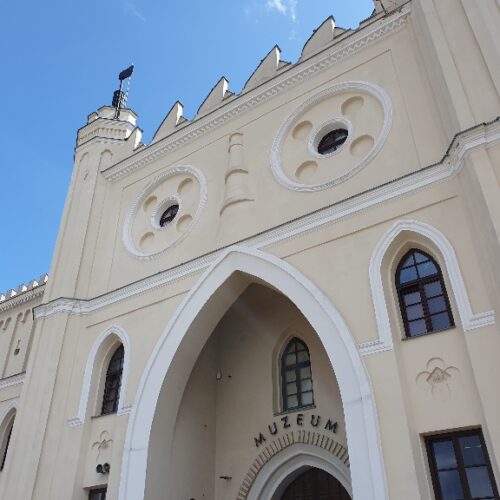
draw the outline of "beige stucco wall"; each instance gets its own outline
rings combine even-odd
[[[275,432],[274,423],[277,427],[276,437],[301,428],[309,432],[319,431],[346,447],[345,429],[341,400],[335,376],[319,340],[307,322],[288,299],[261,285],[250,285],[234,303],[216,327],[198,359],[188,382],[176,420],[174,439],[170,446],[172,469],[163,471],[161,456],[155,445],[149,458],[152,476],[162,480],[147,482],[147,498],[160,498],[167,488],[173,498],[236,498],[239,489],[255,457],[274,438],[269,429]],[[294,336],[301,338],[309,348],[312,368],[315,400],[314,408],[282,413],[279,378],[280,352]],[[155,424],[153,442],[161,441],[162,417],[161,412]],[[329,419],[338,423],[337,433],[324,429]],[[259,437],[261,432],[266,440],[257,447],[254,439]],[[302,424],[297,426],[297,413],[302,415]],[[218,370],[223,378],[215,380]],[[230,480],[220,479],[220,476],[231,476]],[[316,426],[311,425],[312,415]]]
[[[243,95],[220,102],[221,107],[189,123],[172,128],[173,135],[139,148],[134,114],[126,111],[119,123],[104,119],[110,108],[102,108],[79,133],[81,138],[100,130],[91,141],[78,143],[75,167],[45,295],[34,324],[31,311],[42,299],[0,313],[0,411],[19,399],[19,413],[6,468],[0,472],[0,495],[21,499],[85,499],[91,487],[108,484],[108,499],[118,498],[125,445],[142,380],[158,352],[159,343],[189,292],[195,289],[221,249],[239,243],[283,260],[312,282],[344,319],[369,379],[374,400],[388,499],[433,499],[423,436],[441,431],[481,426],[497,481],[500,467],[500,404],[496,395],[500,372],[497,361],[500,343],[495,315],[500,308],[499,228],[500,152],[498,122],[488,123],[498,115],[500,82],[497,27],[500,13],[495,2],[414,0],[387,16],[381,13],[309,60],[279,70],[273,80]],[[338,441],[349,448],[339,388],[327,353],[312,328],[286,297],[246,277],[235,277],[221,293],[227,312],[221,318],[207,313],[206,324],[190,326],[208,342],[182,346],[159,398],[152,429],[145,498],[193,498],[234,499],[258,452],[252,439],[278,417],[276,351],[289,329],[300,331],[311,350],[316,404],[314,412],[339,421]],[[272,173],[270,155],[280,127],[305,101],[343,82],[365,82],[384,91],[392,108],[392,123],[379,152],[355,175],[332,187],[310,191],[287,189]],[[179,165],[192,165],[202,172],[189,194],[178,194],[184,207],[194,211],[206,188],[206,202],[184,239],[153,258],[136,258],[124,244],[124,226],[139,195],[156,177]],[[433,335],[405,340],[392,276],[402,252],[415,246],[432,254],[442,268],[456,327]],[[312,122],[312,130],[329,118],[329,110],[363,94],[367,115],[349,116],[354,135],[375,135],[390,119],[382,104],[353,86],[306,109],[296,120]],[[128,360],[126,385],[118,414],[98,416],[99,389],[109,350],[121,338],[115,335],[98,345],[103,333],[116,329],[126,339]],[[430,238],[405,229],[389,244],[378,270],[383,288],[377,292],[369,276],[374,253],[392,227],[402,221],[415,221],[433,228],[449,242],[458,266],[449,268],[449,253]],[[282,148],[284,171],[308,160],[307,143],[287,135]],[[347,149],[331,160],[315,159],[324,178],[348,171],[357,160]],[[372,352],[362,347],[382,336],[374,299],[379,292],[387,305],[389,346]],[[224,206],[232,181],[245,191],[246,200]],[[464,293],[474,316],[488,318],[470,329],[464,310]],[[449,375],[445,383],[432,385],[426,378],[436,367]],[[224,110],[255,95],[254,103],[223,119]],[[256,96],[279,79],[282,87],[259,101]],[[110,462],[109,477],[95,473],[96,464]],[[291,76],[309,63],[313,68],[305,79]],[[355,44],[352,37],[379,31],[369,41]],[[238,157],[229,151],[235,132],[239,133]],[[172,178],[174,187],[192,173],[182,172]],[[9,379],[27,370],[24,380],[9,386]],[[148,157],[148,153],[172,142],[170,149]],[[326,55],[338,49],[340,56],[327,63]],[[236,163],[238,177],[226,175]],[[455,287],[457,274],[463,279],[463,288]],[[188,136],[202,122],[206,129]],[[220,369],[224,379],[216,382],[214,373]],[[174,239],[173,231],[155,236]],[[20,339],[20,355],[12,354]],[[149,212],[141,224],[148,226]]]

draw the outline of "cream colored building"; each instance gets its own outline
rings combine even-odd
[[[182,106],[176,102],[148,145],[143,144],[134,111],[102,106],[78,132],[74,170],[49,276],[4,294],[0,301],[0,498],[20,500],[215,500],[418,500],[497,499],[500,476],[500,334],[497,315],[500,309],[500,10],[499,0],[376,0],[374,14],[355,30],[337,29],[330,17],[312,34],[296,64],[282,62],[277,46],[265,57],[237,96],[221,78],[190,121],[182,116]]]

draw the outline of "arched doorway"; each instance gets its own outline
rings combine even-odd
[[[164,470],[170,470],[174,459],[166,453],[156,453],[152,446],[161,452],[171,446],[175,431],[176,416],[180,407],[183,393],[198,356],[213,330],[238,295],[248,286],[247,277],[265,284],[285,296],[296,306],[318,336],[336,376],[342,399],[350,461],[350,475],[352,479],[353,498],[368,500],[386,500],[385,475],[378,434],[378,425],[370,381],[356,344],[343,319],[325,294],[303,274],[281,259],[254,249],[233,247],[220,257],[201,278],[180,305],[168,324],[148,362],[139,387],[129,422],[123,457],[119,500],[140,500],[146,498],[162,498],[162,489],[156,486],[164,483]],[[230,475],[224,469],[216,478],[221,481],[229,480]],[[161,433],[154,429],[161,423]],[[151,486],[155,491],[145,493]]]
[[[351,500],[350,496],[340,482],[327,472],[319,468],[311,467],[303,472],[290,483],[278,500]]]

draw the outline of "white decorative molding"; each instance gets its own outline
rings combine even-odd
[[[380,442],[376,407],[369,377],[356,343],[341,316],[329,299],[312,281],[284,260],[258,250],[244,247],[232,247],[221,254],[185,296],[168,323],[151,354],[140,381],[129,422],[124,447],[120,483],[119,500],[140,500],[144,498],[151,431],[160,392],[173,405],[181,402],[162,390],[165,379],[176,380],[173,390],[186,383],[190,371],[183,367],[180,374],[176,369],[175,357],[183,342],[190,342],[192,352],[201,349],[207,339],[192,332],[191,326],[195,320],[204,321],[205,305],[210,301],[210,309],[208,313],[213,320],[227,310],[226,294],[216,293],[234,273],[240,272],[267,283],[294,303],[310,324],[319,337],[336,375],[342,397],[345,420],[350,424],[346,427],[353,497],[365,500],[387,500],[386,477]],[[166,419],[161,430],[169,435],[174,431],[175,419]]]
[[[68,423],[69,427],[76,427],[80,426],[84,424],[84,420],[77,416],[72,417],[68,418]]]
[[[0,415],[0,443],[5,443],[6,432],[11,432],[9,440],[11,446],[17,442],[17,430],[15,424],[15,418],[16,420],[19,404],[19,398],[11,400]],[[6,471],[12,462],[13,461],[7,458],[2,466],[3,474],[8,474],[8,470]],[[5,452],[6,448],[1,451]],[[10,425],[12,422],[12,428]]]
[[[12,400],[11,400],[7,406],[0,415],[0,428],[2,428],[4,423],[5,423],[5,419],[9,417],[12,410],[18,411],[19,399],[17,398]]]
[[[393,336],[391,328],[388,309],[385,297],[382,273],[382,261],[392,243],[399,234],[403,232],[415,233],[423,236],[434,244],[442,254],[457,306],[464,331],[468,331],[495,323],[495,316],[493,311],[474,314],[472,310],[465,285],[454,249],[448,239],[436,228],[428,224],[415,220],[399,220],[387,231],[376,247],[370,259],[369,275],[372,297],[376,319],[378,336],[377,340],[360,344],[360,350],[363,355],[371,354],[377,352],[392,349],[393,345]]]
[[[105,139],[111,142],[121,142],[127,139],[136,128],[134,124],[124,121],[99,117],[99,118],[79,130],[77,140],[77,147],[80,147],[94,139],[99,138]]]
[[[190,165],[178,165],[164,171],[147,184],[134,201],[125,219],[122,236],[123,242],[128,252],[138,259],[151,260],[159,257],[171,248],[178,244],[189,235],[202,213],[207,200],[207,184],[206,179],[202,171],[197,167]],[[162,250],[152,253],[143,252],[137,248],[132,236],[132,226],[138,211],[143,203],[156,187],[168,178],[180,174],[186,174],[195,178],[199,185],[199,199],[198,206],[192,220],[187,228],[175,238],[170,241]],[[151,229],[157,230],[161,229],[152,224]],[[176,201],[179,198],[175,197]]]
[[[117,414],[119,416],[126,416],[131,414],[133,407],[132,405],[126,405],[128,406],[124,406],[120,409],[118,409]]]
[[[372,83],[361,81],[348,81],[335,84],[312,96],[297,107],[287,118],[281,126],[272,145],[270,159],[272,171],[277,181],[286,188],[296,191],[314,192],[332,187],[346,181],[365,167],[378,153],[386,140],[392,125],[393,109],[391,100],[387,93],[380,87]],[[293,128],[304,113],[319,102],[329,97],[340,94],[353,92],[368,94],[376,99],[382,107],[383,113],[383,125],[373,145],[364,157],[359,159],[346,173],[319,184],[308,184],[297,182],[289,178],[282,168],[281,161],[281,153],[285,140],[291,133]],[[350,124],[340,117],[333,116],[332,121],[345,122],[348,129]],[[313,152],[314,157],[324,158],[323,156]],[[313,149],[310,143],[309,150]]]
[[[12,376],[1,379],[0,380],[0,391],[6,388],[11,387],[22,384],[24,381],[25,376],[25,372],[23,372]]]
[[[488,124],[483,124],[457,135],[453,141],[445,158],[440,162],[404,176],[391,182],[366,191],[347,200],[341,201],[237,243],[248,248],[264,249],[341,220],[378,205],[443,181],[452,177],[463,168],[465,155],[478,148],[500,142],[500,119]],[[226,250],[222,249],[214,251],[203,256],[195,258],[190,261],[92,299],[78,299],[60,298],[34,308],[35,319],[61,313],[85,315],[113,304],[165,286],[206,269]],[[363,344],[363,349],[367,354],[372,343],[374,351],[380,351],[378,341]],[[483,317],[477,314],[476,323],[479,327]]]
[[[296,64],[278,75],[270,81],[233,99],[208,115],[194,121],[166,138],[152,144],[132,156],[109,168],[102,173],[108,181],[114,181],[137,170],[214,129],[241,114],[273,98],[278,94],[295,86],[310,78],[314,74],[318,74],[371,44],[398,30],[406,24],[410,11],[410,7],[408,3],[399,11],[375,20],[312,57]]]
[[[337,479],[352,498],[352,488],[349,467],[335,455],[320,447],[309,444],[296,443],[276,454],[259,470],[254,483],[250,487],[248,494],[238,495],[237,500],[256,500],[277,498],[299,473],[310,467],[318,468],[325,471]]]
[[[42,297],[45,289],[45,282],[32,289],[11,297],[0,302],[0,314],[8,311],[17,307],[18,306],[23,305]]]
[[[125,405],[126,390],[128,379],[128,374],[130,363],[130,343],[129,338],[124,329],[116,325],[110,325],[103,331],[99,335],[94,342],[88,356],[84,374],[78,411],[77,415],[68,418],[68,423],[70,427],[80,426],[84,424],[87,411],[88,402],[93,373],[94,371],[96,358],[99,350],[107,338],[111,336],[116,336],[121,342],[124,348],[124,360],[117,414],[124,415],[130,413],[130,405]]]
[[[325,470],[338,479],[352,497],[352,490],[349,467],[349,457],[347,448],[340,443],[334,438],[320,432],[297,429],[288,432],[259,449],[258,454],[250,466],[242,482],[235,500],[244,500],[280,497],[286,488],[305,468],[313,466]]]
[[[310,138],[307,145],[309,153],[315,158],[322,159],[338,155],[352,140],[352,130],[353,128],[352,123],[343,117],[335,117],[322,123],[314,129],[310,135]],[[318,153],[318,145],[325,134],[338,128],[344,128],[347,130],[348,134],[347,140],[337,149],[329,153],[323,154]]]

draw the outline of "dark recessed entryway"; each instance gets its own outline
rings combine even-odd
[[[345,489],[338,480],[323,470],[316,468],[310,468],[297,477],[287,488],[281,497],[281,500],[351,500],[351,498]]]

